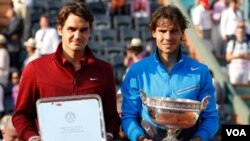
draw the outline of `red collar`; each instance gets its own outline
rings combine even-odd
[[[83,56],[80,61],[82,66],[85,65],[91,64],[91,63],[95,62],[96,58],[95,57],[87,45],[85,49],[85,54]],[[63,54],[62,51],[62,42],[60,42],[55,53],[53,58],[57,58],[55,59],[57,60],[62,64],[64,65],[65,64],[69,62]]]

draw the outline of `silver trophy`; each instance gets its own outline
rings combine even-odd
[[[152,121],[156,124],[161,126],[165,126],[167,130],[167,136],[162,140],[165,141],[178,141],[176,137],[181,130],[181,129],[186,128],[192,127],[196,122],[199,117],[201,111],[205,109],[206,109],[210,96],[205,96],[201,102],[193,100],[187,99],[172,98],[162,97],[152,97],[148,98],[145,93],[141,90],[140,89],[141,97],[143,104],[147,106],[150,117]]]

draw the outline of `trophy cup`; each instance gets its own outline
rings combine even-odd
[[[148,109],[149,115],[152,121],[156,124],[161,126],[165,126],[167,130],[167,136],[162,140],[165,141],[178,141],[176,137],[181,129],[186,128],[192,127],[196,122],[199,117],[201,111],[205,109],[208,103],[208,101],[210,97],[208,96],[204,97],[202,101],[201,102],[193,100],[187,99],[172,98],[162,97],[152,97],[148,98],[145,93],[141,90],[140,90],[142,102]]]

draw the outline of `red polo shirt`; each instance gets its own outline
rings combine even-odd
[[[113,71],[111,65],[105,62],[94,57],[89,48],[86,46],[85,56],[81,61],[81,69],[77,71],[74,70],[73,65],[66,60],[62,53],[62,46],[60,43],[57,50],[55,53],[45,56],[35,60],[27,65],[24,70],[22,74],[17,102],[15,110],[13,117],[13,123],[17,130],[20,135],[26,140],[32,136],[38,135],[37,117],[36,108],[36,102],[38,98],[48,97],[77,95],[92,94],[97,94],[101,97],[103,106],[105,123],[106,131],[112,133],[116,137],[118,136],[119,128],[119,118],[116,107],[116,95],[114,78]]]

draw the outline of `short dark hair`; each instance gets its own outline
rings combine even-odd
[[[153,14],[152,13],[151,18],[149,22],[148,27],[151,30],[149,31],[154,31],[156,29],[158,20],[161,19],[167,19],[173,22],[180,27],[183,32],[186,28],[188,28],[189,23],[187,19],[182,13],[179,8],[173,5],[168,5],[166,6],[162,6],[155,10]]]
[[[72,13],[73,14],[83,18],[84,19],[88,22],[89,22],[91,28],[94,20],[94,17],[92,12],[90,8],[84,3],[78,0],[76,0],[65,4],[61,9],[59,12],[58,16],[57,17],[57,25],[60,26],[64,26],[65,22],[67,19],[69,15],[70,14]]]

